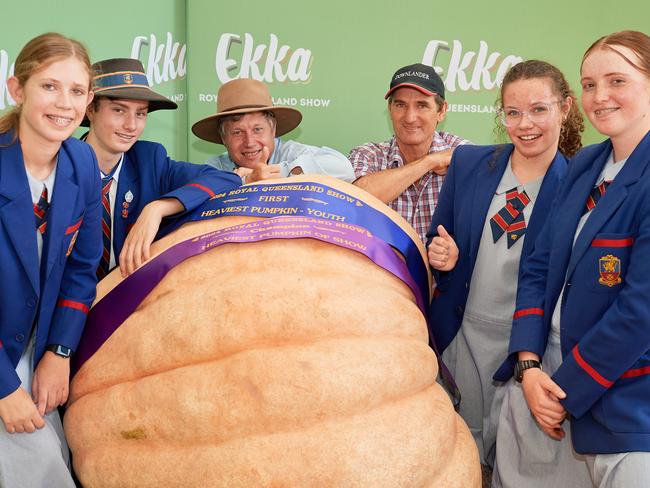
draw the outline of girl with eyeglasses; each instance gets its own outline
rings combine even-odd
[[[69,469],[69,454],[57,408],[65,403],[68,395],[70,355],[77,346],[89,308],[95,296],[95,273],[102,249],[99,169],[92,148],[70,136],[81,122],[92,95],[90,88],[91,72],[87,52],[81,44],[58,34],[51,33],[38,36],[27,43],[16,59],[14,73],[6,82],[16,106],[0,119],[0,420],[0,484],[3,488],[26,487],[75,487]]]
[[[567,81],[558,69],[544,61],[532,60],[514,65],[504,78],[501,90],[499,116],[511,143],[491,146],[459,146],[454,152],[448,175],[444,182],[428,235],[428,255],[437,285],[430,311],[431,332],[458,384],[462,397],[459,412],[467,423],[475,439],[484,471],[489,472],[494,460],[496,425],[504,392],[503,383],[493,381],[492,376],[507,353],[521,259],[529,255],[545,221],[558,186],[566,171],[567,161],[581,146],[582,119]]]
[[[518,359],[518,374],[528,409],[520,401],[504,406],[499,426],[496,477],[505,486],[548,486],[550,473],[557,475],[559,469],[572,476],[559,452],[572,444],[578,455],[573,455],[588,472],[594,487],[650,487],[650,74],[650,37],[640,32],[622,31],[599,39],[587,49],[581,65],[582,107],[593,126],[608,139],[576,154],[533,253],[523,266],[508,354]],[[572,486],[560,477],[557,486]]]

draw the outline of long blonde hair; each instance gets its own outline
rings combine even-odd
[[[15,62],[14,75],[18,80],[20,86],[24,86],[30,77],[35,73],[45,68],[54,62],[71,57],[78,59],[87,69],[89,76],[89,90],[91,89],[92,71],[90,60],[86,48],[79,42],[57,33],[44,33],[30,40],[21,50]],[[0,133],[14,131],[14,140],[18,135],[18,131],[21,112],[21,106],[17,105],[0,118]]]

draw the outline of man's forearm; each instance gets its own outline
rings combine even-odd
[[[383,202],[387,204],[394,200],[406,190],[411,185],[432,169],[431,161],[425,155],[425,157],[402,166],[364,175],[356,180],[354,184],[375,196]]]

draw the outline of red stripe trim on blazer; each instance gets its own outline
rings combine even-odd
[[[78,230],[83,221],[83,218],[81,218],[77,223],[73,225],[68,227],[65,232],[66,236],[67,235]]]
[[[191,183],[184,186],[189,186],[198,188],[203,191],[207,193],[210,197],[214,197],[215,195],[215,193],[207,187],[206,186],[195,183]]]
[[[576,345],[573,349],[572,353],[576,361],[581,368],[598,383],[603,387],[608,388],[612,386],[613,382],[608,380],[598,373],[592,366],[588,364],[580,354]]]
[[[646,366],[644,367],[633,369],[631,369],[625,372],[621,377],[622,378],[631,378],[640,376],[650,374],[650,366]]]
[[[591,247],[627,247],[632,246],[634,242],[634,238],[627,238],[625,239],[596,239],[592,240]]]
[[[76,301],[63,299],[59,299],[57,303],[57,307],[65,307],[70,308],[81,311],[85,314],[87,314],[89,310],[89,307],[82,303]]]
[[[530,308],[526,309],[522,309],[515,312],[513,316],[513,320],[516,319],[529,315],[544,315],[544,312],[542,308]]]

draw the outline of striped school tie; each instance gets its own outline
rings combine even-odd
[[[516,187],[506,192],[506,205],[500,210],[490,219],[490,223],[494,242],[496,243],[505,232],[507,235],[507,248],[510,249],[513,244],[526,233],[526,227],[523,212],[530,200],[526,192],[519,193]]]
[[[113,180],[112,173],[111,175],[102,177],[102,205],[103,209],[102,214],[103,252],[97,271],[97,277],[100,280],[107,275],[110,269],[111,241],[111,220],[110,200],[109,193]]]
[[[604,181],[600,184],[595,186],[591,191],[587,199],[585,206],[583,210],[583,215],[591,211],[606,192],[608,186],[611,184],[612,180]]]
[[[49,207],[48,198],[48,192],[47,187],[43,184],[43,189],[38,202],[33,205],[34,214],[35,218],[35,225],[37,230],[43,235],[45,233],[47,225],[46,215]]]

